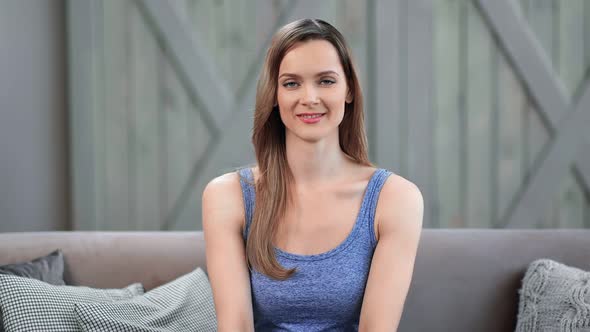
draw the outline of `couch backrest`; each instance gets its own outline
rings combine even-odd
[[[495,331],[514,331],[518,306],[518,291],[522,277],[529,263],[538,258],[551,258],[568,265],[590,270],[590,230],[491,230],[485,229],[443,230],[425,229],[422,235],[413,277],[399,331]],[[188,272],[200,265],[205,270],[204,239],[201,232],[41,232],[37,233],[0,233],[0,265],[27,260],[47,254],[57,248],[62,248],[66,261],[66,283],[102,288],[121,287],[134,282],[142,282],[148,290]]]
[[[142,282],[146,290],[167,282],[200,266],[205,270],[205,244],[202,232],[33,232],[29,233],[0,233],[0,264],[10,263],[27,260],[44,255],[58,248],[63,250],[66,268],[64,280],[69,284],[103,288],[119,288],[135,282]]]
[[[550,258],[571,266],[575,266],[586,270],[590,270],[590,230],[499,230],[464,229],[460,230],[424,230],[414,268],[414,275],[404,310],[400,331],[476,331],[480,332],[515,331],[519,297],[518,290],[529,263],[540,258]]]

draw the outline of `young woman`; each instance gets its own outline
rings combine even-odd
[[[368,161],[361,89],[348,47],[342,35],[330,24],[318,19],[305,19],[293,22],[281,28],[273,38],[258,82],[252,139],[256,154],[257,166],[222,175],[211,181],[203,192],[203,226],[206,243],[207,267],[213,292],[219,331],[396,331],[410,283],[422,225],[423,201],[420,191],[413,183],[384,169],[377,169]]]

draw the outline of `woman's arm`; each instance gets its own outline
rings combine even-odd
[[[249,273],[245,256],[245,248],[242,233],[245,214],[238,174],[234,172],[223,175],[211,181],[206,187],[202,195],[203,228],[206,244],[206,254],[207,270],[213,293],[218,325],[218,331],[254,331]]]
[[[422,226],[423,212],[423,198],[419,190],[414,184],[400,176],[393,175],[388,178],[381,192],[377,208],[376,216],[378,243],[372,261],[362,306],[359,327],[359,331],[396,331],[400,321],[406,296],[410,285],[419,240]]]

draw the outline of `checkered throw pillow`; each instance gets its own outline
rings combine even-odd
[[[198,267],[196,270],[150,291],[143,295],[128,300],[109,303],[77,304],[75,310],[82,331],[158,332],[169,331],[217,331],[217,326],[212,293],[207,275]]]
[[[8,275],[0,275],[0,309],[3,314],[3,321],[6,332],[30,332],[34,331],[57,332],[80,331],[74,311],[74,303],[83,303],[109,302],[131,298],[144,293],[143,286],[137,282],[123,289],[96,289],[80,286],[55,286],[38,280]]]
[[[63,253],[58,249],[45,256],[34,259],[30,261],[4,265],[0,266],[0,274],[20,276],[40,280],[55,285],[66,285],[63,279],[64,269],[64,262]],[[5,332],[2,321],[2,313],[0,309],[0,332]]]

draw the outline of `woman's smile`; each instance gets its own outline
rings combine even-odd
[[[325,113],[302,113],[297,115],[297,117],[307,124],[312,124],[317,123],[324,117]]]

